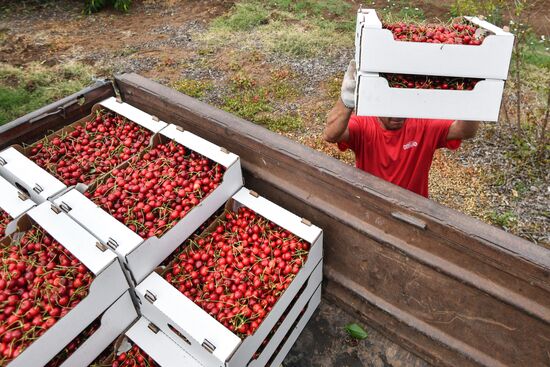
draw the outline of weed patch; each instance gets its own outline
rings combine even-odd
[[[267,116],[260,119],[259,123],[266,126],[269,129],[273,131],[284,132],[290,132],[298,130],[303,127],[303,122],[300,116],[293,114],[287,114],[287,115],[271,117],[272,116]]]
[[[261,1],[255,0],[247,0],[236,3],[229,13],[214,20],[207,34],[202,35],[200,39],[211,47],[220,47],[232,42],[238,42],[242,46],[265,50],[269,52],[286,54],[298,57],[312,57],[330,54],[347,47],[353,47],[353,32],[355,21],[355,15],[351,10],[351,5],[342,0],[334,0],[314,1],[306,0],[300,1],[278,0]]]
[[[91,83],[93,74],[90,67],[75,63],[51,67],[47,67],[37,64],[31,64],[23,69],[0,63],[0,125],[8,122],[29,112],[37,109],[47,104],[71,94]]]
[[[194,98],[202,98],[209,91],[213,88],[212,82],[206,81],[197,80],[189,79],[183,79],[174,83],[173,86],[178,91]]]

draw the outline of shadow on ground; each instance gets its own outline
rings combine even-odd
[[[365,325],[365,329],[369,335],[367,339],[357,342],[349,338],[344,330],[344,326],[349,323],[358,322],[354,317],[324,298],[320,306],[311,319],[284,361],[284,367],[361,367],[365,366],[382,367],[429,367],[428,363],[387,339],[381,334]]]

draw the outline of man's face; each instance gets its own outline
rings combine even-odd
[[[380,117],[379,119],[382,123],[385,129],[390,130],[396,130],[400,129],[403,125],[405,121],[405,118],[385,117]]]

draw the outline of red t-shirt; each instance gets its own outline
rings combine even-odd
[[[339,150],[345,151],[349,148],[354,151],[356,158],[356,167],[423,196],[428,197],[428,177],[435,149],[442,148],[456,149],[461,145],[461,140],[447,140],[448,131],[453,120],[406,119],[404,125],[399,130],[387,130],[382,127],[376,117],[352,115],[348,124],[349,132],[349,141],[338,143]]]

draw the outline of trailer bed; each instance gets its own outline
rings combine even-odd
[[[94,103],[118,93],[123,100],[165,121],[176,124],[241,156],[246,186],[323,228],[325,235],[324,297],[336,305],[429,363],[444,366],[548,366],[550,362],[550,251],[377,178],[237,117],[134,74],[123,74],[115,78],[114,83],[102,82],[5,125],[0,128],[0,150],[12,144],[30,142],[87,114]]]
[[[343,328],[346,324],[357,322],[356,317],[342,309],[328,299],[323,298],[319,308],[311,319],[284,361],[284,367],[326,367],[330,366],[349,367],[373,366],[380,367],[429,367],[428,363],[414,354],[385,337],[382,333],[367,327],[368,338],[362,341],[356,341],[349,337]]]

